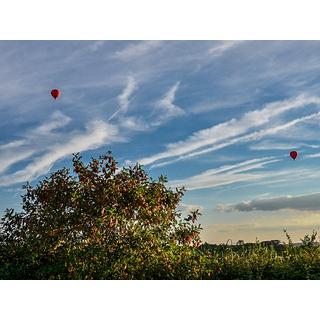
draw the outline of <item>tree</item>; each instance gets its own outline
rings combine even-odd
[[[183,221],[177,207],[184,193],[184,188],[173,190],[165,186],[167,179],[162,175],[156,180],[149,177],[140,165],[120,169],[110,152],[97,159],[93,159],[87,166],[83,163],[79,154],[73,156],[73,173],[68,169],[64,168],[53,173],[34,187],[29,184],[25,185],[25,193],[22,197],[22,212],[16,212],[10,208],[6,210],[0,224],[0,278],[5,279],[194,279],[210,277],[207,256],[196,248],[201,244],[199,234],[201,226],[196,224],[196,219],[200,215],[199,211],[192,212],[192,221]]]

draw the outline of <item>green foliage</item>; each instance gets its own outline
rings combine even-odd
[[[171,190],[165,186],[166,178],[162,176],[157,180],[151,179],[140,166],[119,169],[113,157],[108,153],[98,159],[94,159],[86,166],[78,154],[73,157],[73,175],[66,169],[57,171],[34,187],[27,184],[25,194],[22,198],[22,212],[18,213],[7,209],[0,223],[0,278],[5,279],[171,279],[208,278],[210,273],[204,262],[204,253],[194,248],[200,245],[199,233],[201,229],[195,222],[199,212],[194,212],[192,222],[181,220],[180,213],[175,209],[184,193],[183,189]]]
[[[214,279],[320,279],[320,246],[316,239],[317,233],[313,231],[311,235],[306,235],[302,240],[301,246],[294,246],[288,233],[285,230],[289,243],[276,246],[264,246],[258,243],[248,245],[232,246],[220,245],[211,247],[205,244],[202,249],[211,253],[211,258],[215,265],[215,269]]]

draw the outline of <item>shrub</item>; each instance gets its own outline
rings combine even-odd
[[[25,193],[22,197],[22,212],[16,212],[11,209],[7,209],[0,223],[0,278],[5,279],[188,279],[208,278],[210,274],[207,256],[196,248],[200,243],[199,233],[202,228],[195,223],[200,212],[194,211],[192,221],[182,220],[177,206],[184,193],[184,188],[173,190],[165,186],[166,178],[162,175],[156,180],[149,177],[140,165],[119,169],[110,152],[85,165],[77,153],[73,159],[73,174],[67,169],[58,170],[33,187],[28,183],[25,187]]]

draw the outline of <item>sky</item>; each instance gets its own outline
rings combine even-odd
[[[320,193],[319,186],[320,143],[319,139],[320,101],[320,41],[229,41],[0,41],[0,213],[6,208],[21,208],[21,186],[28,181],[34,185],[52,172],[62,167],[70,167],[73,152],[81,152],[85,161],[111,150],[120,166],[127,166],[139,162],[153,178],[166,174],[171,188],[185,186],[187,191],[179,208],[185,214],[198,207],[201,212],[202,240],[213,243],[242,240],[246,242],[273,239],[285,240],[283,229],[287,229],[293,240],[297,241],[320,226]],[[61,89],[61,97],[54,101],[50,95],[51,88]],[[298,150],[296,161],[289,157],[290,150]]]

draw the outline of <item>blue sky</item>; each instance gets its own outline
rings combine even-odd
[[[184,185],[188,189],[180,208],[186,213],[193,208],[200,208],[202,212],[203,240],[210,242],[224,242],[228,240],[283,239],[282,229],[286,227],[296,241],[306,233],[319,228],[320,208],[319,172],[320,156],[319,128],[320,110],[320,41],[4,41],[0,42],[0,212],[9,206],[19,209],[21,185],[30,180],[33,184],[61,166],[70,166],[72,153],[81,151],[85,160],[111,150],[121,166],[141,162],[152,176],[167,175],[171,187]],[[62,97],[55,101],[49,96],[52,88],[61,88]],[[288,155],[293,148],[300,153],[294,162]]]

